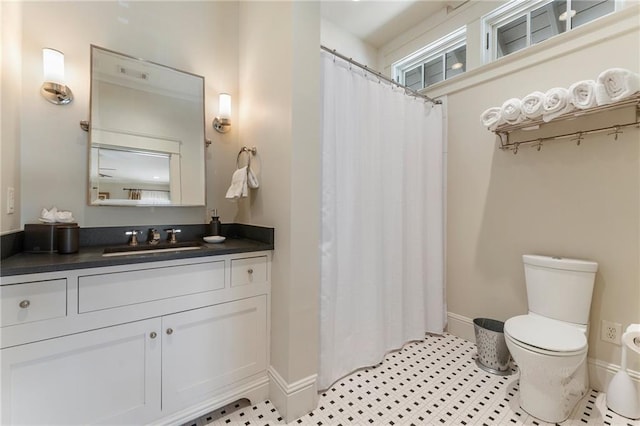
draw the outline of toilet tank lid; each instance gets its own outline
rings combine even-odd
[[[584,348],[587,344],[586,336],[578,328],[562,323],[558,321],[531,315],[522,315],[508,319],[505,323],[504,331],[513,338],[526,344],[540,348],[548,351],[561,352],[569,352],[578,351]]]
[[[556,257],[537,255],[523,255],[523,262],[526,264],[548,268],[573,271],[588,272],[596,272],[598,268],[598,264],[596,262],[585,260]]]

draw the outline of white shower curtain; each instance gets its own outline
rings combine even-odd
[[[377,364],[388,351],[399,348],[407,341],[425,338],[425,332],[443,333],[445,319],[443,275],[443,154],[442,107],[404,94],[401,90],[379,80],[322,51],[323,83],[322,186],[322,231],[321,254],[319,389],[325,389],[338,379],[359,368]]]

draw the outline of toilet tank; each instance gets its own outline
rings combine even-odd
[[[599,264],[591,261],[534,255],[523,255],[528,304],[529,311],[545,317],[576,324],[588,324],[589,315],[595,276]]]

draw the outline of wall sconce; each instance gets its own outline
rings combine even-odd
[[[43,48],[43,64],[44,82],[41,87],[40,93],[50,102],[57,105],[64,105],[70,103],[73,99],[72,91],[64,84],[64,55],[62,52],[48,48]]]
[[[231,125],[230,121],[231,107],[231,95],[224,93],[219,94],[219,111],[218,116],[216,116],[213,122],[213,128],[217,131],[221,133],[225,133],[229,131]]]

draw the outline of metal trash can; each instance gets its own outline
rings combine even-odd
[[[481,369],[490,373],[502,376],[511,375],[510,362],[510,354],[505,342],[504,333],[504,323],[496,320],[484,318],[477,318],[473,320],[477,350],[476,364]]]

